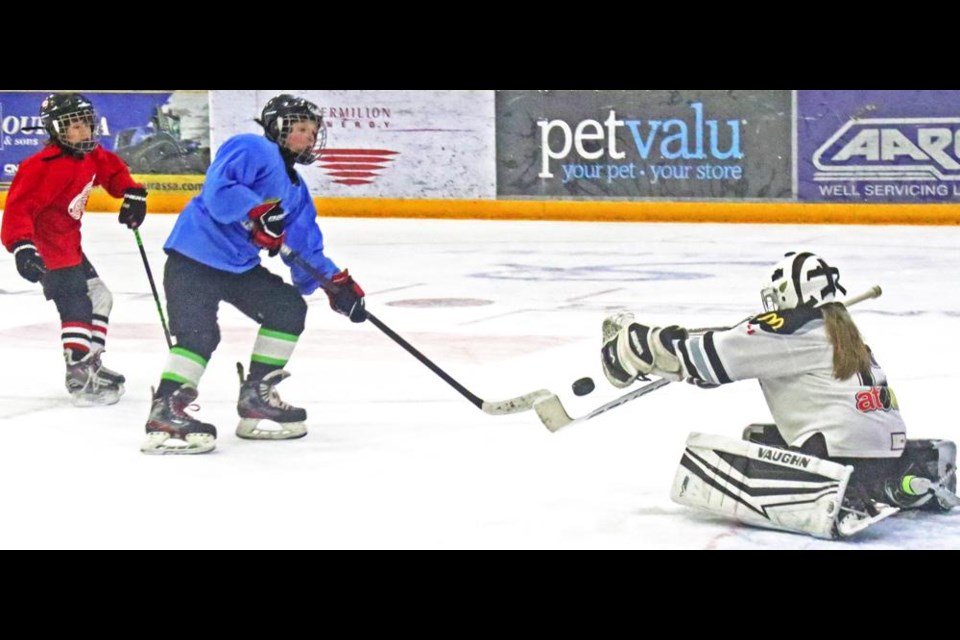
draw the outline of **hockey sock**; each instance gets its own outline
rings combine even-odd
[[[92,347],[96,350],[103,350],[105,346],[105,342],[108,329],[108,318],[94,313],[93,318],[91,338]]]
[[[157,394],[163,396],[169,395],[183,384],[197,387],[207,365],[206,359],[182,347],[176,346],[170,350],[161,378],[161,382]]]
[[[261,327],[254,345],[249,370],[249,379],[257,380],[271,372],[282,368],[287,364],[296,346],[299,336]]]
[[[62,345],[65,352],[70,352],[75,362],[81,359],[91,350],[91,340],[92,326],[84,322],[68,321],[63,321],[61,332]]]
[[[94,350],[103,349],[106,339],[110,313],[112,309],[113,301],[112,294],[99,277],[87,278],[87,295],[91,302],[92,314],[92,341]]]
[[[90,350],[94,328],[91,322],[92,308],[89,298],[84,294],[78,294],[67,285],[77,284],[63,278],[72,274],[76,275],[76,270],[66,269],[55,272],[62,277],[53,280],[49,288],[52,292],[51,299],[55,302],[61,321],[61,338],[63,349],[81,360]]]

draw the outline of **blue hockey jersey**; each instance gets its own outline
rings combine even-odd
[[[164,247],[213,268],[234,273],[244,273],[260,264],[260,248],[251,241],[250,232],[243,226],[252,208],[268,200],[277,199],[288,214],[285,220],[285,243],[328,278],[341,270],[324,253],[323,235],[316,221],[316,210],[303,179],[296,185],[291,183],[279,147],[265,137],[253,134],[241,134],[232,137],[222,145],[209,169],[201,192],[191,200],[181,213]],[[296,265],[284,259],[290,268],[293,282],[304,295],[312,293],[319,285],[309,274]]]

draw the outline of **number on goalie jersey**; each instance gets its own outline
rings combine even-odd
[[[709,387],[757,378],[775,423],[779,444],[810,455],[854,466],[849,495],[857,494],[871,500],[892,502],[891,487],[898,484],[908,465],[901,457],[907,445],[907,433],[896,398],[887,378],[843,304],[835,301],[838,293],[846,293],[839,281],[839,271],[812,253],[790,253],[773,269],[769,285],[761,292],[766,311],[729,330],[693,335],[678,327],[651,327],[635,322],[628,313],[605,320],[605,342],[602,353],[604,370],[612,384],[621,387],[648,373]],[[617,334],[609,338],[611,322],[620,325]],[[949,479],[931,477],[930,481],[954,482]]]

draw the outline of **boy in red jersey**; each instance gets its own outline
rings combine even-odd
[[[46,97],[40,108],[41,121],[50,138],[45,148],[21,163],[10,187],[0,230],[1,243],[15,256],[17,271],[29,282],[41,282],[45,297],[55,303],[61,319],[67,388],[77,406],[117,403],[123,392],[124,377],[100,364],[100,355],[104,348],[113,297],[81,249],[81,221],[90,192],[96,186],[101,186],[113,197],[124,197],[118,220],[132,229],[138,228],[146,215],[146,189],[133,180],[126,165],[119,157],[97,144],[98,122],[92,103],[83,96],[75,93],[58,93]]]

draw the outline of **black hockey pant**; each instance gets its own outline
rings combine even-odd
[[[173,251],[169,251],[164,273],[164,285],[171,333],[175,336],[177,345],[209,361],[221,338],[217,316],[220,301],[230,304],[265,328],[299,336],[304,330],[307,305],[299,291],[280,277],[261,266],[239,274],[212,268]]]

